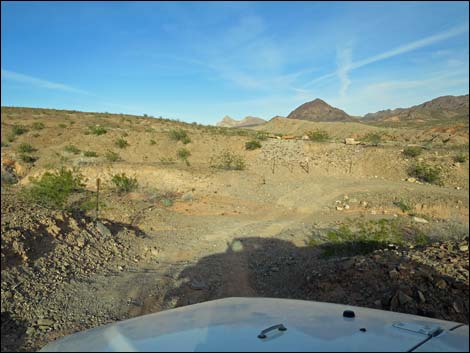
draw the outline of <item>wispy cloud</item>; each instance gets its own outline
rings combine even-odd
[[[305,86],[311,86],[320,81],[337,76],[342,80],[346,78],[349,71],[380,61],[418,49],[450,38],[464,33],[468,32],[468,25],[462,25],[434,35],[406,44],[380,54],[375,55],[365,59],[353,62],[349,65],[341,66],[341,70],[319,77],[307,83]]]
[[[57,83],[41,79],[34,77],[11,71],[7,70],[1,69],[1,79],[9,80],[24,83],[32,86],[49,89],[58,90],[75,93],[90,95],[90,93],[84,90],[78,89],[71,86],[60,83]]]
[[[349,86],[350,86],[351,82],[348,75],[349,69],[351,65],[352,59],[352,48],[349,46],[345,48],[338,48],[337,53],[337,62],[338,68],[337,73],[341,83],[340,94],[341,97],[344,97]]]

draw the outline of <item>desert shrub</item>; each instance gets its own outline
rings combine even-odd
[[[17,124],[14,124],[12,127],[11,134],[13,137],[13,138],[19,135],[21,135],[27,132],[28,130],[25,126]]]
[[[240,156],[232,152],[228,151],[224,151],[216,156],[212,157],[210,163],[211,167],[219,169],[232,170],[241,170],[245,169],[245,162],[242,156]]]
[[[409,167],[408,174],[413,177],[414,177],[423,182],[435,184],[441,184],[440,170],[438,168],[423,162],[419,162]]]
[[[403,154],[408,157],[416,157],[422,153],[422,148],[418,146],[408,146],[403,150]]]
[[[120,135],[123,137],[126,137],[130,135],[126,132],[124,132]]]
[[[18,152],[23,153],[30,153],[35,151],[31,144],[27,143],[22,143],[17,147]]]
[[[120,138],[115,141],[115,145],[120,148],[121,148],[121,149],[126,147],[129,146],[128,142],[124,138]]]
[[[152,139],[151,139],[149,143],[151,144],[149,145],[155,145],[156,143],[156,141]]]
[[[83,182],[85,178],[76,170],[69,170],[63,167],[61,169],[55,172],[46,172],[39,178],[31,178],[31,187],[25,191],[27,197],[34,201],[47,207],[58,208],[63,208],[65,205],[70,195],[75,192],[82,191],[84,186]]]
[[[124,173],[119,173],[121,174],[116,174],[112,176],[111,181],[114,185],[115,188],[118,193],[127,193],[137,189],[138,185],[137,179],[134,177],[129,177]]]
[[[153,127],[146,127],[145,130],[145,132],[152,133],[156,131]]]
[[[79,154],[81,152],[80,149],[79,149],[74,145],[70,144],[64,147],[64,151],[69,152],[67,153]]]
[[[377,146],[381,143],[382,139],[382,135],[377,133],[369,133],[363,137],[362,140],[369,143],[373,146]]]
[[[119,160],[120,158],[119,154],[115,152],[111,151],[108,150],[105,154],[106,161],[107,160],[111,162],[114,162]]]
[[[68,126],[66,125],[67,124],[61,123],[57,126],[61,128],[65,128]]]
[[[468,157],[464,153],[460,153],[456,155],[455,155],[453,159],[454,159],[455,162],[460,163],[465,163],[467,161]]]
[[[402,200],[398,200],[393,202],[394,205],[401,209],[402,212],[408,212],[412,210],[412,207],[407,204],[407,203]]]
[[[20,153],[19,156],[20,160],[26,163],[30,163],[30,164],[35,162],[38,158],[25,153]]]
[[[33,130],[40,130],[44,129],[45,126],[44,123],[40,122],[34,122],[32,125]]]
[[[327,131],[317,129],[317,130],[307,132],[306,135],[308,136],[311,141],[320,142],[324,142],[329,140],[330,138],[330,137]]]
[[[9,147],[9,144],[6,143],[2,141],[1,144],[2,149],[4,147]]]
[[[38,133],[34,133],[32,136],[36,138],[40,136],[40,134]]]
[[[93,126],[89,126],[89,132],[95,135],[102,135],[108,132],[107,131],[104,127],[103,127],[99,125],[95,125]]]
[[[191,142],[191,141],[186,131],[180,128],[176,129],[172,129],[169,131],[169,135],[170,139],[177,141],[181,141],[183,144],[187,144]]]
[[[167,207],[171,207],[173,204],[173,200],[172,200],[168,198],[163,198],[161,201],[164,206]]]
[[[178,158],[186,163],[187,167],[188,166],[190,165],[188,159],[188,158],[191,154],[190,151],[185,148],[179,148],[176,153]]]
[[[395,219],[364,220],[354,220],[342,225],[335,229],[330,230],[321,238],[317,235],[311,239],[310,245],[319,247],[322,251],[322,255],[327,257],[334,256],[350,256],[366,254],[382,248],[386,248],[390,243],[398,245],[408,244],[409,245],[424,245],[431,240],[419,229],[403,223],[399,220]]]
[[[255,135],[255,139],[260,140],[258,141],[263,141],[267,139],[268,137],[268,133],[263,131],[257,131]]]
[[[84,151],[83,154],[85,157],[98,157],[98,154],[96,152],[92,151]]]
[[[167,165],[174,164],[175,162],[173,158],[169,157],[168,158],[166,157],[162,157],[161,159],[160,157],[160,162],[165,165]]]
[[[260,148],[261,148],[261,144],[257,141],[256,140],[252,140],[245,143],[245,149],[248,150],[254,150]]]

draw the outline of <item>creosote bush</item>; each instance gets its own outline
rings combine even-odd
[[[71,144],[68,145],[64,147],[64,151],[69,152],[67,153],[79,154],[81,152],[80,149],[78,149],[75,145]]]
[[[23,153],[30,153],[35,151],[31,144],[27,143],[21,143],[18,147],[18,152]]]
[[[115,162],[121,159],[118,153],[108,150],[105,154],[105,159],[111,162]]]
[[[191,142],[191,141],[185,130],[180,128],[176,128],[178,129],[173,129],[169,131],[169,135],[170,139],[177,141],[181,141],[183,144],[187,144]]]
[[[178,158],[186,163],[187,166],[191,165],[190,164],[188,160],[188,157],[192,155],[191,154],[190,151],[185,148],[179,148],[176,153]]]
[[[99,125],[95,125],[93,126],[89,126],[89,132],[97,136],[102,135],[107,133],[107,130],[103,127]]]
[[[137,179],[134,177],[129,177],[124,173],[119,173],[121,174],[116,174],[112,176],[111,181],[114,185],[115,188],[117,192],[121,194],[123,193],[127,193],[133,191],[137,189],[138,185]]]
[[[25,190],[25,195],[33,201],[48,207],[63,209],[69,197],[72,193],[82,191],[84,186],[84,177],[76,170],[70,170],[63,167],[55,172],[46,172],[39,178],[31,178],[31,187]]]
[[[129,146],[128,142],[124,138],[120,138],[115,141],[115,145],[120,148],[121,148],[121,149],[126,147]]]
[[[254,150],[260,148],[261,148],[261,146],[260,142],[256,141],[257,140],[253,140],[245,143],[245,149],[248,150]]]
[[[411,166],[408,170],[408,174],[413,177],[414,177],[423,182],[440,185],[442,184],[440,173],[440,169],[424,162],[420,162]]]
[[[317,130],[307,132],[306,134],[309,138],[311,141],[320,142],[325,142],[329,140],[330,138],[330,137],[327,131],[317,129]]]
[[[40,130],[44,129],[45,126],[44,123],[40,122],[34,122],[32,125],[33,130]]]
[[[363,137],[362,140],[369,143],[373,146],[377,146],[381,143],[382,139],[382,135],[378,133],[369,133]]]
[[[422,152],[422,148],[418,146],[408,146],[403,150],[403,154],[408,157],[415,157],[419,156]]]
[[[242,156],[240,156],[230,151],[222,151],[219,155],[213,156],[210,161],[210,165],[212,168],[228,170],[241,170],[245,169],[245,162]]]

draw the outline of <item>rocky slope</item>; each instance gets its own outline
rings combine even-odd
[[[409,108],[400,108],[392,110],[388,109],[374,113],[369,113],[364,116],[363,120],[367,122],[381,121],[392,122],[415,121],[420,121],[445,120],[449,121],[457,119],[468,119],[469,115],[469,95],[463,95],[461,96],[443,96]]]
[[[356,120],[343,111],[337,108],[331,106],[324,101],[318,98],[314,100],[303,104],[290,113],[287,118],[294,119],[307,120],[317,122],[326,122],[349,121],[356,121]]]

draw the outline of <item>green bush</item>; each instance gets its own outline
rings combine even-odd
[[[85,157],[98,157],[98,154],[96,152],[92,151],[84,151],[83,154]]]
[[[28,130],[25,126],[17,124],[14,124],[12,127],[11,134],[13,138],[19,135],[21,135],[27,132]]]
[[[80,149],[79,149],[74,145],[70,144],[64,147],[64,151],[69,152],[67,153],[79,154],[81,152]]]
[[[349,220],[350,224],[343,224],[336,229],[328,230],[325,236],[318,236],[316,233],[310,242],[310,246],[318,246],[322,251],[322,256],[348,256],[363,255],[378,249],[387,247],[389,243],[400,245],[406,244],[413,245],[423,245],[429,242],[429,238],[419,229],[404,223],[400,220],[396,219],[391,219],[369,220],[361,219],[363,220]]]
[[[260,140],[258,141],[262,141],[267,140],[268,136],[268,133],[263,131],[258,131],[257,133],[256,131],[255,139]]]
[[[317,130],[307,132],[306,134],[309,138],[311,141],[320,142],[325,142],[329,140],[330,138],[330,137],[327,131],[317,129]]]
[[[128,142],[124,138],[120,138],[115,141],[115,145],[120,148],[121,148],[121,149],[126,147],[129,146]]]
[[[107,130],[103,127],[99,125],[95,125],[93,126],[89,126],[90,133],[97,135],[102,135],[107,133]]]
[[[61,128],[65,128],[68,126],[66,125],[67,124],[61,123],[57,126]]]
[[[156,143],[156,141],[152,139],[150,141],[150,145],[155,145]]]
[[[72,193],[82,191],[84,186],[84,177],[75,170],[69,170],[63,167],[61,169],[55,172],[46,172],[39,178],[31,178],[31,187],[26,190],[26,195],[32,200],[47,207],[58,208],[63,208],[68,200],[69,197]]]
[[[410,176],[414,177],[420,181],[439,185],[442,184],[440,174],[440,170],[436,167],[430,165],[423,162],[421,162],[413,165],[409,168],[408,173]]]
[[[412,209],[408,204],[401,200],[397,200],[399,201],[394,201],[393,204],[401,209],[402,212],[408,212],[412,210]]]
[[[377,146],[381,143],[382,139],[382,135],[377,133],[369,133],[363,137],[362,140],[369,143],[373,146]]]
[[[260,142],[256,141],[257,140],[253,140],[245,143],[245,149],[248,150],[254,150],[260,148],[261,148],[261,146]]]
[[[465,163],[467,161],[468,157],[463,153],[459,153],[458,155],[454,156],[454,161],[458,163]]]
[[[35,151],[31,144],[27,143],[21,143],[18,147],[18,152],[23,153],[30,153]]]
[[[213,168],[229,170],[241,170],[245,169],[245,162],[242,156],[237,155],[229,151],[224,151],[218,155],[211,158],[210,165]]]
[[[34,163],[38,158],[25,153],[20,153],[19,157],[21,161],[22,161],[26,163]]]
[[[191,165],[190,164],[188,160],[188,157],[192,155],[191,154],[190,151],[185,148],[179,148],[176,153],[178,158],[186,163],[187,166]]]
[[[129,177],[124,173],[120,173],[122,174],[117,174],[113,175],[111,181],[114,185],[117,192],[120,193],[127,193],[137,189],[138,185],[137,179],[135,177],[133,178]]]
[[[32,125],[33,130],[40,130],[44,129],[45,126],[44,123],[40,122],[34,122]]]
[[[169,131],[169,135],[170,139],[177,141],[181,141],[183,144],[187,144],[191,142],[191,141],[186,131],[180,128],[176,129],[173,129]]]
[[[419,156],[422,152],[422,148],[418,146],[409,146],[404,149],[403,154],[408,157],[415,157]]]
[[[118,153],[111,151],[108,150],[105,154],[106,161],[107,160],[111,162],[114,162],[120,160],[120,157]]]

